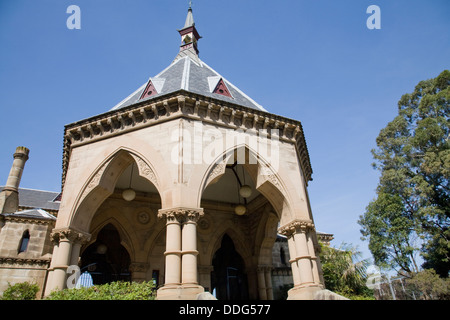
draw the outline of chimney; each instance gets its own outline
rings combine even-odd
[[[14,160],[7,181],[6,185],[0,193],[0,213],[13,213],[18,211],[19,203],[18,191],[20,182],[26,161],[28,160],[29,149],[25,147],[20,146],[16,148],[16,151],[13,156]]]

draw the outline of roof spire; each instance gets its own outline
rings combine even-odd
[[[197,41],[202,37],[198,33],[195,27],[195,24],[192,12],[192,1],[189,1],[189,5],[188,12],[183,29],[177,31],[181,34],[181,41],[180,52],[186,50],[193,48],[197,56],[199,52],[197,46]]]
[[[192,1],[189,1],[189,5],[188,12],[185,23],[184,28],[191,27],[189,26],[194,26],[195,24],[193,17],[192,10]]]

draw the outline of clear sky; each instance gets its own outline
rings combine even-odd
[[[313,170],[313,180],[309,184],[309,194],[317,231],[335,234],[334,247],[344,242],[356,245],[366,259],[371,257],[366,242],[361,242],[357,220],[374,197],[379,175],[371,166],[373,160],[370,151],[380,130],[396,115],[398,101],[402,94],[411,92],[419,81],[436,77],[442,70],[450,68],[450,1],[444,0],[287,0],[275,1],[253,0],[195,0],[192,6],[197,29],[203,38],[199,41],[200,58],[272,113],[302,121]],[[30,158],[26,164],[21,187],[60,191],[64,125],[106,112],[131,93],[170,64],[178,52],[180,41],[177,29],[183,28],[188,6],[188,0],[69,0],[0,0],[0,186],[6,182],[15,148],[20,145],[30,148]],[[68,5],[77,5],[81,10],[81,30],[69,30],[65,23],[70,15],[66,12]],[[377,5],[381,10],[381,29],[368,29],[366,22],[371,15],[365,12],[370,5]]]

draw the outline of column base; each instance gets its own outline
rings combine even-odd
[[[305,286],[301,286],[295,287],[293,288],[288,291],[288,296],[287,300],[315,300],[315,298],[316,294],[322,290],[323,290],[323,286],[314,285],[306,286],[308,285]]]
[[[178,285],[170,285],[164,286],[157,290],[156,300],[196,300],[199,293],[203,293],[205,291],[203,287],[199,285],[193,284],[182,284]]]

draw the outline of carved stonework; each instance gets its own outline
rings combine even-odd
[[[51,241],[55,244],[59,243],[61,241],[69,241],[73,243],[85,244],[86,243],[90,241],[91,235],[83,232],[67,228],[63,228],[65,229],[54,229],[50,235],[51,239]]]
[[[69,125],[65,128],[63,163],[63,184],[64,184],[70,157],[70,152],[73,147],[107,138],[119,134],[140,129],[160,122],[158,106],[165,106],[165,122],[181,116],[215,124],[219,123],[224,126],[234,129],[244,128],[269,130],[273,127],[279,129],[280,139],[296,145],[302,170],[306,181],[311,180],[312,171],[302,127],[300,122],[249,108],[225,104],[221,101],[217,104],[205,101],[200,96],[189,96],[175,92],[174,94],[160,99],[155,99],[139,105],[99,116]]]
[[[180,223],[191,222],[197,222],[199,218],[204,215],[203,209],[186,208],[180,207],[179,208],[165,209],[160,209],[158,213],[158,218],[165,218],[169,221],[172,222],[176,221]]]
[[[156,176],[154,172],[146,162],[138,156],[132,155],[136,162],[138,166],[139,172],[140,175],[144,177],[150,181],[156,186],[158,186],[158,182]]]
[[[226,165],[225,161],[214,165],[207,179],[205,186],[207,186],[215,179],[219,176],[225,173]]]
[[[80,203],[95,187],[99,185],[101,178],[104,172],[111,160],[102,165],[102,166],[97,172],[91,179],[87,185],[80,199]]]
[[[278,233],[279,233],[287,237],[291,237],[293,234],[301,232],[305,232],[309,230],[314,230],[314,225],[311,220],[307,219],[303,220],[304,219],[297,219],[283,226],[278,229]]]

